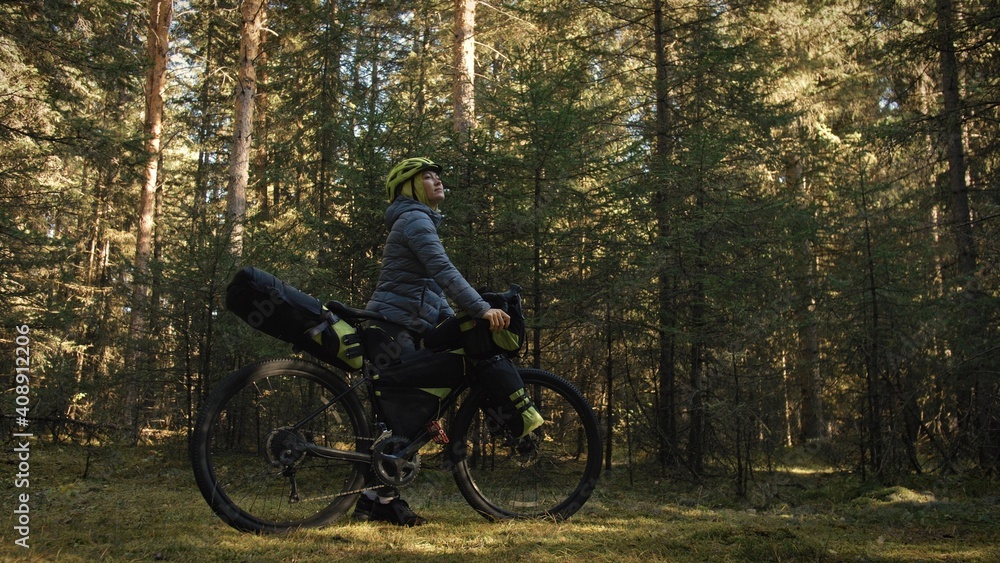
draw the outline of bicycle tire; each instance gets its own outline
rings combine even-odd
[[[452,472],[460,491],[470,506],[487,519],[496,520],[549,518],[562,521],[577,512],[591,496],[600,477],[602,460],[602,443],[597,419],[587,400],[571,383],[552,373],[535,369],[520,369],[520,375],[546,423],[516,444],[490,433],[484,412],[487,398],[484,389],[475,389],[460,407],[450,431],[454,443],[451,452]]]
[[[362,487],[369,465],[360,462],[325,459],[294,449],[304,441],[347,450],[367,452],[370,447],[370,428],[366,414],[357,396],[340,377],[323,366],[299,359],[282,359],[258,362],[232,373],[210,395],[202,408],[189,441],[189,451],[196,482],[202,494],[216,515],[235,529],[261,534],[287,532],[298,528],[322,526],[342,516],[350,509],[358,494],[347,494]],[[294,423],[317,411],[321,413],[296,432],[290,429]],[[322,405],[339,396],[340,400],[324,409]]]

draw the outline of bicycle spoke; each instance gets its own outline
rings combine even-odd
[[[192,442],[192,455],[200,488],[215,511],[234,527],[256,531],[274,531],[321,524],[346,512],[352,499],[340,496],[361,487],[366,469],[359,461],[363,456],[353,460],[324,459],[310,452],[312,445],[331,451],[357,452],[368,433],[367,423],[359,404],[342,381],[314,364],[292,361],[261,363],[235,374],[232,381],[224,382],[218,395],[210,398],[204,421],[201,417]]]
[[[471,414],[471,418],[457,420],[458,436],[465,441],[465,455],[456,460],[455,476],[465,498],[481,513],[489,518],[568,517],[587,500],[600,471],[600,440],[595,418],[589,406],[574,388],[559,377],[538,370],[523,370],[526,385],[530,383],[534,402],[546,423],[515,445],[490,435],[481,411]],[[463,414],[470,417],[470,407]]]

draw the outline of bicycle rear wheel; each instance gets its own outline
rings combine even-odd
[[[579,510],[590,497],[597,484],[601,469],[602,446],[597,419],[587,401],[571,383],[549,372],[533,369],[520,369],[520,374],[536,408],[546,421],[542,426],[515,443],[491,433],[484,412],[487,397],[482,389],[475,390],[461,406],[450,429],[451,436],[455,443],[451,451],[454,477],[466,501],[485,518],[496,520],[538,518],[566,519]]]
[[[340,377],[320,365],[295,359],[265,361],[251,365],[231,374],[210,395],[201,411],[189,443],[191,461],[199,489],[215,513],[228,524],[239,530],[260,533],[286,532],[297,528],[319,526],[337,519],[348,511],[357,497],[349,493],[362,487],[369,466],[362,462],[321,458],[308,451],[307,446],[314,445],[338,450],[366,452],[370,446],[370,431],[366,415],[356,395]]]

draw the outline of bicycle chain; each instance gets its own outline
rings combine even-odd
[[[324,501],[330,498],[330,500],[346,496],[363,493],[363,492],[377,490],[385,486],[380,484],[356,489],[322,497],[318,497],[309,500],[315,500]],[[384,432],[377,437],[371,437],[353,436],[354,441],[369,441],[373,443],[386,435],[386,433]]]

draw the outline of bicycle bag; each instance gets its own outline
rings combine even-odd
[[[373,386],[383,420],[395,435],[404,436],[413,439],[428,422],[441,417],[441,402],[466,376],[466,362],[462,355],[449,352],[437,352],[424,348],[415,351],[400,353],[392,337],[376,324],[365,329],[365,345],[378,371],[373,376]]]
[[[247,267],[237,273],[227,287],[226,296],[226,307],[255,329],[293,345],[294,351],[302,350],[322,360],[345,370],[358,370],[363,362],[361,340],[356,328],[330,311],[317,299],[285,283],[268,272],[252,267]]]
[[[470,359],[484,359],[497,355],[515,357],[519,355],[525,339],[526,330],[519,285],[511,285],[509,291],[502,293],[480,292],[481,296],[491,307],[505,311],[511,318],[508,328],[498,331],[490,331],[488,320],[482,319],[475,319],[463,312],[439,324],[432,333],[425,338],[425,346],[435,349],[454,349],[461,348]]]

